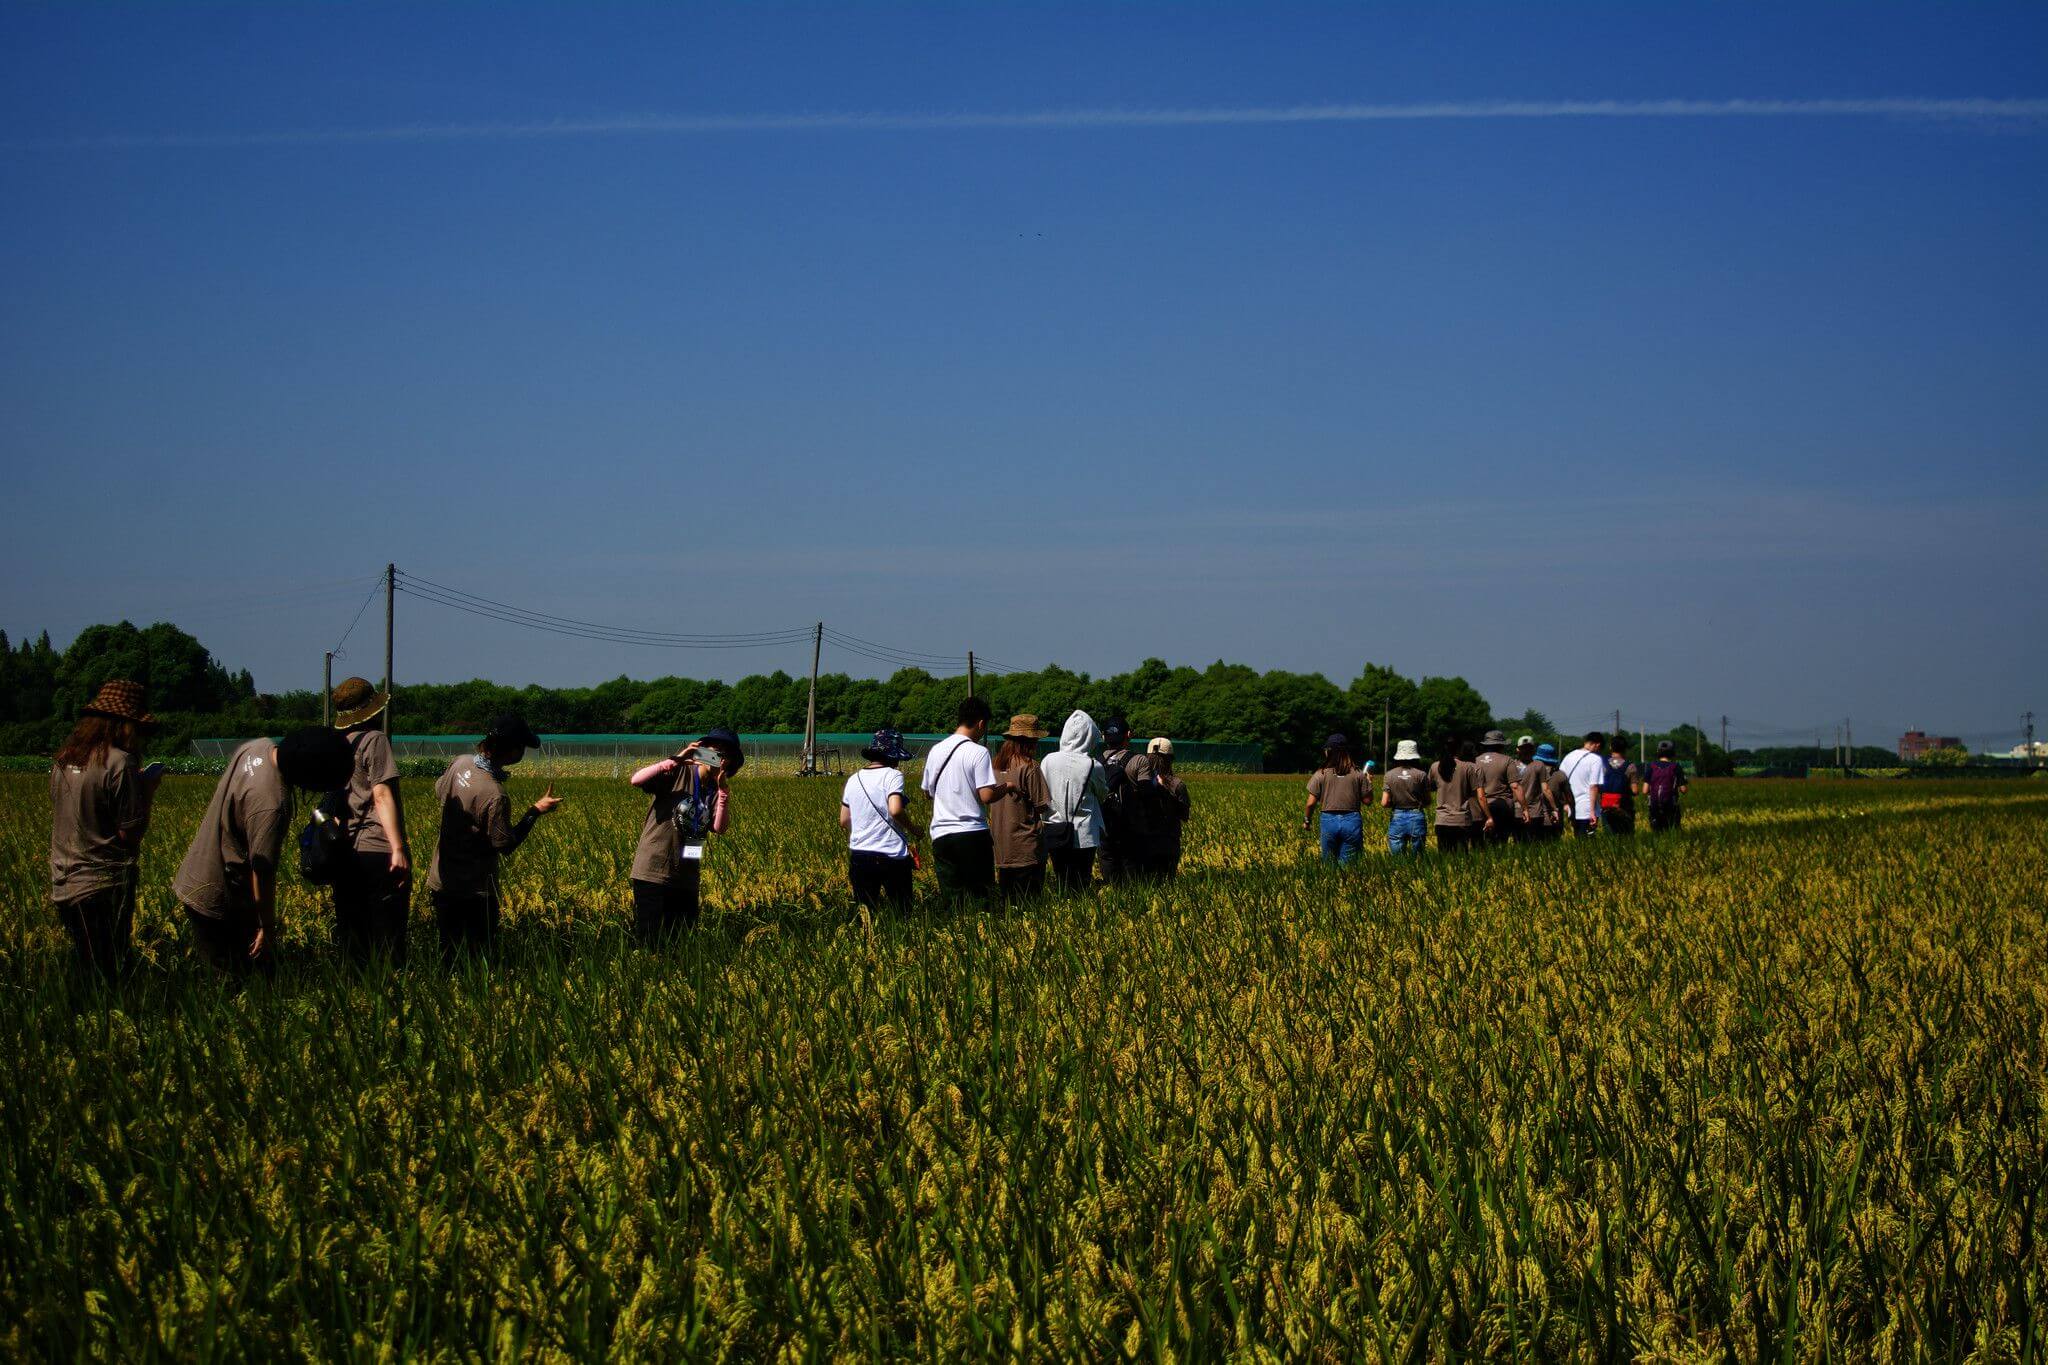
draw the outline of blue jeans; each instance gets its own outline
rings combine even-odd
[[[1391,854],[1420,853],[1426,846],[1427,830],[1424,812],[1419,809],[1405,809],[1392,811],[1388,833],[1388,847]]]
[[[1336,813],[1324,812],[1321,816],[1321,852],[1325,861],[1334,861],[1341,865],[1349,863],[1361,853],[1363,841],[1362,815],[1357,812]]]

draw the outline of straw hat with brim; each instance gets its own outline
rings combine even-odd
[[[1393,762],[1411,762],[1420,763],[1422,759],[1418,744],[1412,740],[1403,740],[1398,743],[1393,758]]]
[[[334,726],[338,729],[349,729],[378,715],[389,702],[389,693],[377,691],[371,683],[361,677],[349,677],[332,690],[331,701],[334,712]]]
[[[155,718],[145,709],[145,690],[142,684],[128,680],[111,680],[102,684],[92,701],[82,708],[82,714],[127,721],[143,726],[155,726]]]
[[[1038,725],[1038,716],[1032,713],[1023,713],[1013,716],[1003,737],[1009,739],[1043,739],[1048,732]]]

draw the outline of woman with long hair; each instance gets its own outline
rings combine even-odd
[[[1463,851],[1473,846],[1479,837],[1479,827],[1474,821],[1473,810],[1478,801],[1482,776],[1475,762],[1476,748],[1469,740],[1456,750],[1446,747],[1442,756],[1430,769],[1430,787],[1436,794],[1436,839],[1439,852]]]
[[[1320,805],[1320,844],[1323,860],[1343,866],[1350,863],[1360,855],[1363,842],[1363,812],[1372,802],[1372,777],[1357,766],[1343,733],[1328,735],[1323,747],[1322,764],[1310,779],[1302,828],[1308,829]]]
[[[103,684],[52,761],[50,780],[52,811],[51,857],[52,901],[83,969],[110,978],[122,973],[130,962],[138,854],[147,831],[161,764],[143,770],[137,761],[155,719],[145,709],[142,685],[117,679]]]
[[[1014,715],[991,765],[997,780],[997,797],[989,802],[988,815],[999,891],[1010,902],[1041,894],[1045,888],[1047,855],[1043,833],[1045,819],[1051,809],[1050,789],[1038,761],[1038,744],[1047,732],[1038,725],[1036,714]]]

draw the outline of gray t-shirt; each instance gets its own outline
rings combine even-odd
[[[1321,768],[1313,774],[1307,784],[1307,793],[1317,798],[1321,811],[1330,814],[1358,813],[1372,802],[1371,776],[1359,767],[1348,773],[1341,773],[1332,768]]]
[[[509,817],[509,799],[497,777],[471,754],[456,759],[436,782],[435,793],[441,812],[441,827],[428,878],[428,890],[457,895],[481,896],[496,894],[498,858],[515,850],[534,827],[531,815],[514,824]]]
[[[219,782],[173,882],[175,897],[192,911],[208,918],[222,918],[255,904],[251,876],[259,872],[273,876],[292,810],[292,799],[277,767],[272,743],[261,738],[237,748]]]
[[[1436,825],[1455,827],[1473,824],[1470,808],[1478,790],[1479,774],[1475,763],[1456,759],[1452,775],[1447,779],[1443,777],[1440,765],[1432,764],[1428,770],[1430,788],[1438,794]]]
[[[386,783],[396,784],[399,774],[388,736],[379,728],[351,731],[347,736],[354,751],[355,761],[348,789],[348,816],[347,831],[357,852],[390,853],[389,840],[375,813],[374,791],[377,786]]]
[[[1517,759],[1503,751],[1489,750],[1478,755],[1473,763],[1479,774],[1480,791],[1487,801],[1504,801],[1509,799],[1511,787],[1519,765]]]
[[[1389,799],[1390,808],[1397,810],[1420,810],[1424,808],[1431,788],[1427,772],[1419,767],[1396,766],[1387,773],[1383,782],[1383,791]]]
[[[119,837],[144,827],[148,818],[148,802],[134,755],[112,747],[83,766],[53,765],[50,780],[52,819],[50,862],[53,901],[61,905],[125,884],[135,864],[135,854]]]

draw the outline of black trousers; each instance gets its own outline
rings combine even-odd
[[[992,837],[985,829],[946,835],[933,840],[934,863],[941,897],[951,906],[986,905],[994,888],[993,847]]]
[[[336,917],[335,938],[338,946],[357,964],[380,957],[399,967],[405,965],[411,890],[410,871],[394,873],[389,866],[389,854],[381,851],[352,852],[333,888]]]
[[[679,861],[672,870],[672,880],[664,884],[635,880],[631,883],[634,899],[634,932],[643,943],[654,943],[696,926],[700,915],[701,863],[696,861]]]
[[[1518,831],[1518,822],[1512,802],[1507,799],[1494,799],[1483,802],[1493,819],[1493,824],[1490,830],[1482,826],[1480,830],[1480,839],[1489,844],[1505,844]]]
[[[135,892],[132,878],[120,885],[104,888],[83,897],[56,903],[56,912],[73,945],[80,969],[110,980],[124,974],[132,963],[132,940]]]
[[[431,897],[438,928],[443,958],[450,961],[469,953],[487,953],[495,941],[500,925],[500,906],[494,890],[479,894],[436,891]]]
[[[1480,843],[1481,828],[1467,825],[1447,826],[1440,823],[1435,826],[1435,838],[1439,852],[1463,852]]]
[[[1051,850],[1050,863],[1053,880],[1057,890],[1066,895],[1090,890],[1093,883],[1097,849],[1070,847]]]
[[[1649,807],[1649,827],[1652,832],[1662,832],[1676,830],[1680,827],[1682,817],[1680,805],[1676,801],[1668,803],[1651,803]]]
[[[202,914],[189,906],[185,908],[195,947],[202,958],[215,968],[231,976],[240,977],[253,973],[268,974],[274,969],[275,943],[266,942],[260,955],[252,956],[250,952],[261,924],[253,907],[231,903],[220,916]]]
[[[907,911],[912,907],[914,868],[910,857],[895,857],[877,852],[851,851],[849,855],[849,882],[855,902],[871,909],[889,908],[898,911]]]
[[[1043,895],[1046,884],[1046,863],[1041,862],[1026,866],[997,868],[998,884],[1005,902],[1014,902]]]
[[[1103,882],[1108,885],[1119,884],[1131,878],[1136,873],[1136,853],[1129,830],[1120,828],[1112,829],[1105,820],[1105,827],[1097,854],[1096,864]]]

